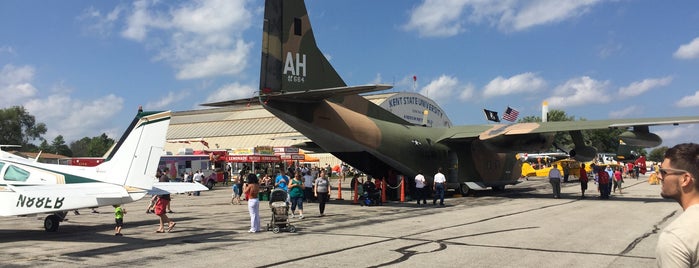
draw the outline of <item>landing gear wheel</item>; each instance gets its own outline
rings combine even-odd
[[[503,191],[505,190],[505,186],[503,185],[499,186],[494,186],[491,188],[495,191]]]
[[[274,226],[272,230],[274,234],[275,233],[279,233],[280,231],[280,230],[279,226]]]
[[[207,180],[206,187],[210,190],[212,190],[214,187],[214,182],[210,180],[208,182]]]
[[[295,233],[296,231],[296,230],[295,226],[291,225],[288,226],[288,231],[292,233]]]
[[[459,193],[463,196],[468,196],[468,195],[471,191],[471,190],[467,185],[462,183],[459,188]]]
[[[59,227],[60,219],[58,216],[54,215],[50,215],[46,217],[44,223],[44,227],[47,232],[53,232],[57,231],[58,227]]]

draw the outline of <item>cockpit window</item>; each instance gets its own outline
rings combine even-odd
[[[27,171],[22,169],[15,166],[9,166],[6,171],[4,175],[4,180],[9,181],[22,181],[22,182],[26,181],[29,177],[30,173]]]

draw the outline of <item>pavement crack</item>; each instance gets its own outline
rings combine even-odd
[[[643,234],[632,241],[624,250],[619,253],[619,255],[625,255],[635,248],[639,243],[651,235],[654,234],[658,233],[658,232],[660,228],[659,226],[663,224],[669,219],[673,217],[677,212],[678,211],[673,211],[673,212],[669,214],[662,219],[657,223],[653,225],[653,228],[649,231]]]

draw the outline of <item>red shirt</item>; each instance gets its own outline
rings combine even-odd
[[[598,172],[599,182],[601,184],[609,184],[610,180],[609,175],[606,171],[602,170]]]
[[[618,170],[614,172],[614,177],[616,178],[613,178],[617,181],[621,181],[622,179],[622,175],[621,171]]]
[[[582,168],[580,170],[579,180],[582,182],[588,182],[587,172]]]

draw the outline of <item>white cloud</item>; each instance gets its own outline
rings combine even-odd
[[[48,131],[44,137],[50,140],[58,135],[62,135],[68,143],[86,136],[91,137],[106,133],[111,137],[115,137],[114,122],[110,119],[120,112],[124,103],[124,99],[112,94],[88,101],[75,99],[65,94],[56,94],[48,96],[44,99],[33,99],[25,103],[24,106],[30,114],[34,115],[38,122],[46,123]],[[116,125],[124,125],[129,122],[120,122]]]
[[[500,76],[494,79],[485,86],[483,92],[483,96],[486,98],[505,95],[535,92],[539,91],[546,87],[546,81],[534,73],[528,72],[513,76],[507,79]]]
[[[673,78],[671,76],[668,76],[661,78],[645,79],[639,82],[634,82],[627,86],[619,89],[619,95],[622,97],[628,97],[637,96],[642,94],[651,89],[656,87],[660,87],[668,85],[672,82]]]
[[[699,58],[699,37],[698,37],[694,39],[690,42],[690,43],[682,45],[675,51],[673,55],[675,58],[682,59],[690,59]]]
[[[658,126],[659,130],[651,131],[661,137],[663,141],[661,146],[666,146],[671,147],[678,144],[683,143],[692,142],[696,143],[697,140],[699,140],[699,130],[696,124],[687,124],[689,125],[669,126]]]
[[[120,5],[109,12],[104,14],[99,10],[93,7],[86,8],[81,15],[77,17],[77,20],[83,22],[84,31],[88,33],[92,33],[104,38],[110,36],[116,25],[124,9],[125,8]]]
[[[695,91],[694,95],[684,97],[675,103],[676,106],[681,107],[692,107],[699,106],[699,91]]]
[[[382,79],[382,75],[379,73],[377,73],[376,77],[371,81],[368,83],[373,84],[381,84],[383,82]]]
[[[217,52],[213,52],[207,55],[201,55],[201,57],[195,58],[188,62],[183,62],[179,67],[179,71],[176,76],[179,79],[189,79],[202,78],[217,75],[234,74],[241,73],[245,68],[247,64],[247,56],[250,52],[252,45],[251,43],[246,43],[241,40],[239,40],[233,50],[225,50]]]
[[[229,100],[236,100],[240,99],[249,98],[255,96],[257,91],[256,87],[249,85],[243,85],[237,82],[230,84],[226,85],[218,89],[213,93],[207,97],[205,101],[206,103],[226,101]]]
[[[464,101],[472,100],[474,98],[476,90],[475,86],[472,84],[470,83],[462,87],[461,91],[459,95],[459,100]]]
[[[395,83],[394,88],[398,90],[403,91],[415,92],[419,86],[419,77],[418,79],[415,75],[416,79],[414,81],[412,75],[409,75],[404,77],[400,80]]]
[[[6,107],[19,105],[23,101],[36,95],[38,91],[32,84],[32,80],[34,79],[35,69],[30,66],[15,67],[15,66],[7,63],[0,71],[0,97],[0,107]]]
[[[459,83],[457,78],[445,75],[441,75],[438,79],[432,81],[421,89],[419,93],[433,100],[438,103],[448,100],[451,96],[455,88],[457,88]]]
[[[146,110],[155,110],[164,109],[170,106],[174,103],[178,102],[187,98],[191,95],[188,90],[183,90],[179,92],[174,92],[170,91],[166,96],[158,100],[149,102],[143,107]]]
[[[425,0],[422,4],[411,10],[409,21],[402,27],[406,30],[414,30],[424,37],[447,37],[456,35],[464,31],[466,22],[475,23],[486,22],[505,32],[520,31],[542,25],[553,24],[583,15],[602,0],[561,1],[553,0],[506,0],[500,1],[478,0]]]
[[[641,113],[644,111],[643,107],[635,106],[637,105],[633,105],[631,106],[625,107],[624,109],[610,112],[609,115],[610,118],[626,118],[633,115]]]
[[[166,15],[153,11],[149,10],[149,8],[156,5],[157,1],[140,0],[133,3],[133,9],[126,19],[126,25],[124,30],[122,30],[121,35],[125,38],[137,41],[143,41],[146,39],[149,29],[147,28],[153,28],[166,29],[170,28],[170,24]]]
[[[425,0],[422,4],[411,11],[410,18],[404,28],[407,30],[417,30],[420,36],[443,37],[453,36],[463,31],[462,26],[463,23],[460,18],[467,1],[453,1]]]
[[[541,25],[552,24],[572,18],[580,16],[589,11],[589,9],[601,0],[562,1],[556,0],[537,0],[535,1],[523,1],[524,5],[519,10],[515,10],[511,13],[505,13],[501,16],[499,26],[501,29],[519,31]]]
[[[168,12],[158,11],[164,9],[160,6],[166,4],[159,1],[141,0],[134,3],[131,10],[127,11],[126,25],[121,35],[125,38],[144,43],[149,48],[157,50],[156,60],[168,62],[177,70],[176,79],[193,79],[210,77],[222,75],[234,75],[242,73],[247,64],[252,44],[245,42],[242,38],[242,33],[252,25],[252,12],[246,8],[247,0],[230,1],[226,0],[198,0],[170,8]]]
[[[17,54],[16,53],[15,49],[11,46],[0,46],[0,54],[5,53],[13,55]]]
[[[586,76],[574,78],[559,86],[554,91],[554,96],[548,99],[549,107],[554,108],[561,108],[584,105],[592,103],[608,103],[613,99],[604,93],[608,87],[610,83],[609,81],[598,81]]]

